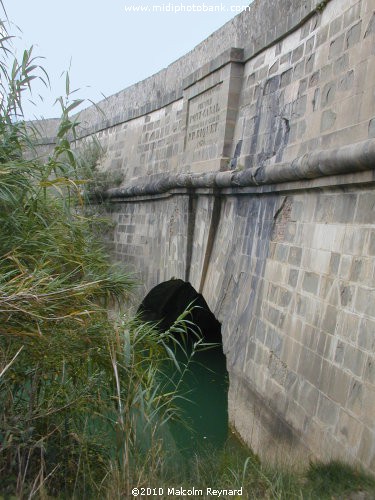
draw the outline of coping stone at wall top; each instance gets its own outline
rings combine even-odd
[[[210,74],[218,70],[227,64],[232,62],[236,62],[243,63],[244,59],[244,49],[240,48],[236,48],[232,47],[221,54],[212,61],[201,67],[184,79],[182,83],[182,87],[184,90],[191,86],[200,80],[204,78]]]

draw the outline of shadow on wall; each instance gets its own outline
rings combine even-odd
[[[139,307],[138,312],[144,321],[158,322],[160,330],[164,331],[168,329],[175,321],[187,308],[193,308],[187,318],[198,326],[205,342],[222,343],[221,332],[221,325],[209,308],[203,296],[196,291],[189,282],[173,278],[154,287],[147,295]]]

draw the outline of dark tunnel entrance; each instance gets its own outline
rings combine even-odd
[[[221,325],[209,308],[203,296],[194,289],[191,284],[179,279],[172,279],[158,285],[150,291],[143,301],[138,311],[143,320],[159,322],[158,326],[161,332],[167,330],[185,309],[192,303],[196,306],[193,310],[189,319],[199,327],[204,343],[212,343],[217,345],[208,349],[203,349],[192,352],[194,342],[188,343],[188,348],[192,356],[183,375],[183,379],[178,383],[183,397],[177,400],[183,423],[179,422],[173,422],[169,424],[168,432],[172,437],[174,442],[182,457],[189,458],[200,449],[214,448],[218,449],[222,447],[227,439],[228,425],[228,406],[227,402],[228,384],[228,375],[226,367],[226,359],[223,353],[221,331]],[[168,369],[167,377],[176,382],[180,375],[172,363]],[[182,364],[186,363],[186,353],[177,349],[176,357]]]
[[[148,321],[154,321],[158,322],[158,328],[162,331],[169,329],[186,308],[193,306],[191,312],[187,318],[193,323],[198,326],[205,342],[216,343],[222,343],[221,332],[221,325],[209,308],[203,296],[194,289],[191,284],[180,279],[171,279],[156,286],[149,292],[141,304],[138,310],[143,320]]]

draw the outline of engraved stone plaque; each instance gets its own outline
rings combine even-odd
[[[184,99],[183,109],[185,124],[185,133],[183,157],[183,163],[185,171],[200,172],[218,171],[228,169],[230,150],[232,143],[235,121],[238,107],[238,99],[241,87],[243,67],[240,61],[232,59],[233,53],[229,51],[227,61],[222,60],[216,69],[207,67],[207,71],[192,75],[187,86],[184,91],[183,99]],[[237,58],[237,51],[233,55]]]
[[[222,84],[218,85],[207,91],[189,100],[185,148],[190,149],[193,153],[193,161],[198,161],[210,159],[210,154],[212,147],[216,145],[219,138],[218,134],[219,130],[220,114],[220,88]]]

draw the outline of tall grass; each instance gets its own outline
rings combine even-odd
[[[84,210],[82,192],[82,160],[70,144],[79,123],[68,115],[81,101],[60,99],[62,114],[55,148],[47,159],[40,159],[33,145],[34,133],[22,120],[22,94],[29,86],[39,68],[30,51],[25,51],[21,62],[12,61],[8,37],[4,35],[0,42],[1,101],[0,106],[0,462],[0,493],[21,498],[37,496],[71,496],[91,498],[99,493],[111,468],[129,480],[131,468],[152,445],[161,447],[158,428],[173,415],[173,393],[163,393],[158,374],[160,362],[168,354],[163,339],[152,326],[124,318],[114,323],[108,316],[108,306],[124,300],[131,292],[135,283],[133,277],[111,263],[98,238],[97,220]],[[140,434],[149,438],[146,444],[141,443]],[[66,94],[71,91],[67,75]]]

